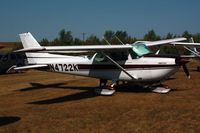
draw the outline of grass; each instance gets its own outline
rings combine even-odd
[[[98,80],[94,79],[46,72],[36,71],[29,71],[25,73],[16,74],[0,75],[0,132],[3,133],[9,133],[18,132],[16,133],[39,132],[47,133],[56,132],[58,133],[63,132],[78,132],[83,133],[88,132],[97,133],[101,132],[102,133],[107,132],[120,133],[124,132],[129,133],[167,133],[171,132],[176,133],[198,133],[200,130],[200,96],[200,86],[199,82],[200,78],[200,73],[192,70],[197,65],[193,63],[189,66],[191,72],[191,79],[188,80],[181,69],[173,76],[175,79],[166,81],[165,83],[174,90],[167,94],[159,94],[148,92],[135,92],[133,87],[129,92],[121,90],[111,97],[98,96],[93,93],[93,87],[98,86]],[[6,125],[5,122],[6,116],[14,119],[11,121],[7,120]],[[34,87],[29,84],[34,83]],[[13,120],[17,118],[17,122]],[[1,121],[4,120],[4,125]]]

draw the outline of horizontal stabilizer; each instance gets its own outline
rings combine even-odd
[[[42,47],[39,48],[26,48],[14,51],[15,52],[33,52],[44,51],[46,49]]]
[[[20,70],[31,69],[38,68],[47,67],[49,66],[45,64],[43,65],[30,65],[19,67],[14,68],[14,70]]]

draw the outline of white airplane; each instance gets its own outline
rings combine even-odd
[[[174,42],[171,44],[176,45],[183,45],[185,49],[186,49],[192,53],[194,55],[198,57],[200,57],[200,53],[197,49],[196,46],[200,46],[200,43],[194,43],[194,42],[193,38],[190,38],[189,42]]]
[[[192,53],[190,54],[192,55],[188,56],[199,60],[200,58],[200,53],[197,49],[197,48],[195,47],[200,46],[200,43],[195,43],[193,39],[194,38],[190,38],[189,42],[173,42],[174,45],[184,45],[184,48],[190,52]],[[200,71],[200,66],[197,66],[197,70]]]
[[[180,38],[172,39],[150,42],[138,42],[134,44],[118,45],[101,45],[79,46],[40,46],[30,32],[26,33],[20,34],[20,36],[24,49],[18,50],[15,52],[25,52],[27,57],[28,63],[30,65],[15,68],[15,70],[27,69],[34,68],[40,68],[42,67],[47,68],[51,71],[82,76],[92,77],[100,79],[100,87],[95,89],[96,93],[103,95],[110,95],[114,94],[115,90],[115,86],[118,81],[125,81],[135,85],[139,85],[145,87],[152,88],[152,91],[160,93],[166,93],[170,91],[169,87],[164,87],[161,83],[177,72],[178,68],[182,66],[187,76],[189,77],[189,73],[185,64],[190,61],[184,59],[179,56],[173,57],[163,56],[152,54],[152,53],[147,46],[161,45],[175,42],[180,41],[187,40],[184,38]],[[56,52],[61,53],[67,51],[92,51],[97,52],[91,56],[69,56],[65,55],[55,54]],[[106,85],[108,79],[112,81],[111,85],[107,86]]]

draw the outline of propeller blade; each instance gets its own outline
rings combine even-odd
[[[182,66],[185,73],[188,78],[190,79],[190,75],[187,67],[186,64],[183,64]]]

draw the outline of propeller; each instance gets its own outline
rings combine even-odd
[[[183,58],[180,57],[176,59],[176,63],[181,66],[182,66],[182,67],[184,71],[184,72],[188,78],[189,79],[190,79],[190,75],[188,69],[186,65],[186,63],[190,62],[189,61]]]
[[[187,67],[186,64],[183,64],[182,66],[185,73],[188,78],[189,79],[190,79],[190,75]]]

